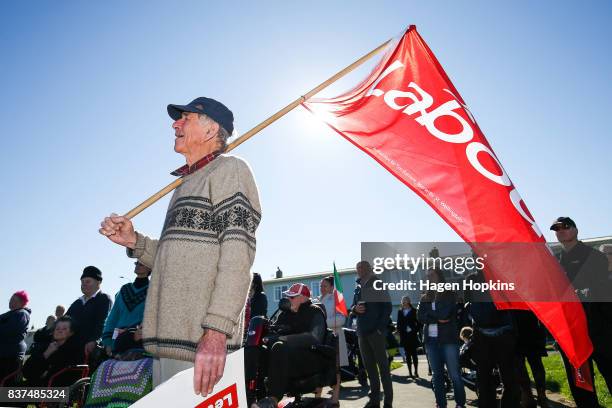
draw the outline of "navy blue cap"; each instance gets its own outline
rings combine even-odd
[[[221,126],[231,135],[234,129],[233,122],[234,119],[233,114],[225,105],[213,99],[204,97],[198,97],[188,104],[186,105],[181,105],[169,104],[167,110],[170,117],[175,121],[181,119],[181,112],[190,112],[204,114],[216,122]]]

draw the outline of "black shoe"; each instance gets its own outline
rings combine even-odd
[[[380,401],[370,399],[366,405],[365,404],[364,408],[380,408]]]
[[[251,405],[251,408],[277,408],[277,403],[272,398],[268,397],[262,399]]]

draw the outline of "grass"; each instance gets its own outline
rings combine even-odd
[[[402,362],[398,361],[392,361],[391,364],[390,370],[392,371],[403,366],[404,364]]]
[[[549,391],[561,394],[568,399],[573,401],[569,387],[562,359],[558,352],[549,352],[549,356],[542,358],[546,374],[546,387]],[[612,408],[612,397],[609,392],[602,376],[597,368],[595,368],[595,387],[597,391],[599,401],[601,405],[607,408]]]

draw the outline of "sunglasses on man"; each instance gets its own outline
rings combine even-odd
[[[551,228],[553,231],[566,230],[567,230],[573,227],[572,226],[568,224],[563,223],[561,224],[557,224],[552,226]]]

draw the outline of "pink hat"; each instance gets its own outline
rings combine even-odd
[[[26,291],[25,290],[21,290],[14,293],[13,296],[16,296],[21,299],[25,307],[29,301],[29,297]]]

